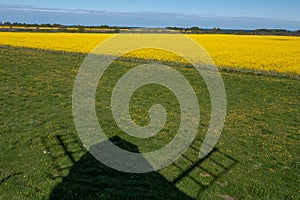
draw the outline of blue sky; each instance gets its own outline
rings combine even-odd
[[[0,21],[14,21],[20,19],[29,22],[28,20],[37,20],[34,22],[41,22],[38,12],[38,8],[52,8],[52,13],[56,7],[62,10],[79,10],[77,9],[90,10],[107,11],[106,16],[102,16],[99,22],[106,24],[105,18],[110,19],[106,22],[116,23],[111,25],[151,26],[178,25],[188,25],[192,24],[200,26],[202,22],[199,18],[199,25],[196,20],[191,20],[192,16],[206,18],[203,20],[213,19],[220,23],[224,19],[224,27],[221,23],[215,24],[225,28],[249,28],[254,27],[261,28],[266,21],[266,28],[282,28],[297,29],[300,21],[300,0],[272,0],[204,0],[132,0],[128,1],[122,0],[92,0],[88,1],[76,0],[69,1],[55,0],[46,1],[36,0],[0,0],[0,6],[2,5],[0,12]],[[52,18],[48,10],[47,14],[48,18],[42,17],[45,22],[54,22],[53,20],[57,20],[62,23],[72,23],[71,19],[65,20],[69,17],[72,18],[71,15],[66,16],[60,15],[61,19],[56,17]],[[165,15],[161,23],[158,16],[162,13],[176,13],[179,20],[189,14],[190,18],[186,18],[186,22],[174,19],[172,20]],[[78,13],[74,12],[74,19],[73,24],[85,23],[85,21],[80,19]],[[35,8],[34,12],[25,12],[20,8],[23,6],[30,6]],[[151,11],[157,13],[157,19],[153,18],[153,23],[150,18],[154,15],[147,16],[144,11]],[[128,22],[124,21],[120,15],[115,15],[121,12],[128,14],[127,18]],[[89,21],[87,15],[85,15],[86,23]],[[10,5],[10,9],[3,7]],[[20,9],[12,9],[15,6]],[[110,18],[114,17],[114,21]],[[137,16],[136,12],[140,13]],[[170,15],[170,18],[175,16]]]

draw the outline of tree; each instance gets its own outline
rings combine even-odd
[[[213,33],[220,33],[221,31],[221,29],[219,28],[214,27],[213,30],[212,28]]]
[[[78,32],[82,33],[85,32],[85,27],[83,26],[78,26]]]
[[[63,25],[55,23],[51,26],[56,27],[61,27]]]
[[[190,29],[192,33],[199,33],[203,30],[196,26],[192,27]]]
[[[101,25],[100,28],[102,28],[106,29],[110,28],[109,25],[108,25],[104,24],[106,25]]]
[[[191,27],[190,30],[198,31],[201,30],[199,27],[193,26],[195,27]]]
[[[11,23],[10,22],[6,22],[2,25],[7,26],[11,26]]]

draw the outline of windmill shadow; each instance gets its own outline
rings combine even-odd
[[[237,161],[221,152],[215,149],[206,157],[196,161],[185,155],[181,156],[181,161],[188,164],[185,168],[175,162],[168,167],[169,173],[176,176],[173,178],[167,177],[156,171],[148,173],[136,174],[121,172],[108,167],[97,160],[88,152],[82,156],[76,161],[73,155],[82,150],[82,146],[74,151],[74,147],[70,148],[74,144],[81,144],[77,141],[69,141],[65,138],[58,135],[56,138],[57,145],[61,148],[61,155],[50,154],[56,167],[56,172],[51,175],[51,179],[60,178],[63,180],[53,188],[50,197],[51,200],[62,199],[149,199],[174,199],[187,200],[199,198],[199,195],[214,183],[234,165]],[[132,152],[138,152],[138,148],[134,145],[116,136],[108,139],[119,147]],[[194,183],[194,187],[189,189],[195,194],[190,194],[183,189],[178,187],[178,183],[184,182],[187,178]],[[205,166],[211,166],[212,162],[217,164],[219,168],[218,172],[211,170]],[[218,162],[216,158],[221,156],[223,161],[225,159],[229,160],[231,164],[227,165]],[[61,165],[59,159],[68,158],[69,164]],[[49,151],[54,148],[54,144],[45,144]],[[92,148],[98,148],[102,143],[92,146]],[[172,172],[172,167],[177,169],[177,174]],[[203,174],[208,177],[202,177]],[[195,177],[195,172],[198,174]]]
[[[86,153],[84,156],[70,168],[69,174],[53,189],[51,194],[50,199],[115,199],[192,199],[192,198],[184,194],[157,172],[153,172],[141,174],[134,174],[122,172],[112,169],[103,164],[94,158],[90,153]],[[116,136],[110,139],[113,143],[127,150],[134,151],[138,150],[136,146],[123,140]],[[91,148],[97,148],[97,146],[102,144],[97,144]],[[75,160],[71,155],[70,160]],[[67,156],[70,156],[70,153],[66,153]],[[65,145],[60,141],[61,145]]]

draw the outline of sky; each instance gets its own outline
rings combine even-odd
[[[204,0],[132,0],[128,1],[122,0],[91,0],[87,1],[77,0],[68,1],[56,0],[45,1],[39,0],[0,0],[0,21],[17,21],[29,23],[49,23],[99,25],[103,24],[131,26],[152,26],[156,27],[168,25],[171,26],[187,26],[192,25],[207,28],[217,27],[226,28],[247,28],[251,29],[256,28],[273,28],[300,29],[300,0]],[[98,12],[80,12],[78,10],[93,11],[100,11]],[[58,14],[57,9],[60,9]]]

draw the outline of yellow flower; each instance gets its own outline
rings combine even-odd
[[[275,71],[279,72],[300,74],[300,37],[284,36],[261,36],[239,35],[205,34],[197,34],[189,36],[206,49],[218,67],[226,67],[238,69],[247,69],[269,71]],[[99,44],[105,40],[113,36],[115,34],[95,34],[73,33],[35,33],[13,32],[0,32],[0,45],[4,45],[42,49],[68,52],[89,53]],[[172,53],[150,49],[143,51],[136,51],[126,56],[132,57],[172,62],[186,62],[177,56],[172,55]]]

